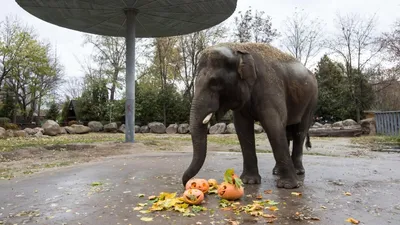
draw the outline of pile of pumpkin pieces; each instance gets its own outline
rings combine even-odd
[[[205,194],[217,194],[221,198],[219,205],[222,210],[232,210],[237,216],[241,211],[253,216],[259,216],[267,218],[267,223],[271,223],[276,220],[276,216],[264,213],[264,209],[268,209],[273,212],[279,209],[275,206],[280,203],[271,200],[257,201],[253,201],[253,204],[249,204],[244,206],[240,205],[240,202],[234,202],[243,196],[244,192],[243,184],[240,178],[235,174],[233,169],[227,169],[224,175],[224,182],[218,185],[217,181],[214,179],[207,180],[198,178],[193,178],[186,183],[184,192],[181,196],[177,197],[177,193],[173,193],[161,192],[159,196],[148,196],[149,203],[140,203],[133,209],[145,214],[156,211],[177,211],[188,217],[195,216],[194,212],[197,213],[208,210],[207,208],[200,206],[203,202]],[[153,204],[147,210],[143,210],[143,207],[149,204]]]

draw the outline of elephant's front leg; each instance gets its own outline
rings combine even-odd
[[[234,112],[234,123],[236,131],[241,147],[243,159],[243,171],[240,177],[245,184],[257,184],[261,183],[261,176],[259,175],[257,159],[255,147],[254,124],[254,120],[250,116],[242,115],[245,114],[241,111],[237,111],[239,112]]]
[[[299,187],[301,184],[297,176],[292,159],[291,159],[288,145],[288,141],[286,135],[286,131],[284,126],[281,121],[279,113],[274,112],[269,112],[267,116],[263,117],[261,122],[266,132],[273,151],[274,157],[276,162],[276,166],[279,172],[280,177],[277,182],[277,186],[280,188],[285,188],[290,189]]]

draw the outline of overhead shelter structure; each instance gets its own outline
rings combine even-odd
[[[47,22],[63,27],[75,30],[94,34],[121,37],[125,37],[126,41],[126,88],[125,121],[126,128],[125,137],[126,142],[134,142],[135,108],[135,38],[176,36],[191,33],[212,27],[222,22],[232,15],[236,8],[237,4],[237,0],[15,0],[21,7],[31,14]]]

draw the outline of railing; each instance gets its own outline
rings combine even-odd
[[[400,111],[385,111],[381,112],[375,112],[375,118],[376,124],[377,134],[396,136],[400,135]]]

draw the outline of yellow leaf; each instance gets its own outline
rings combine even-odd
[[[67,213],[72,211],[70,210],[72,209],[70,209],[66,210]]]
[[[138,211],[143,209],[143,207],[134,207],[133,210]]]
[[[276,216],[271,214],[263,214],[262,216],[266,218],[276,218]]]
[[[156,196],[152,195],[154,196],[149,196],[148,198],[149,200],[153,200],[157,198],[157,196]]]
[[[272,194],[272,190],[264,190],[264,193],[267,194]]]
[[[323,206],[320,207],[323,209],[327,209],[327,207]]]
[[[153,218],[149,217],[142,217],[141,220],[147,222],[153,221]]]
[[[345,192],[344,195],[349,196],[353,195],[349,192]]]
[[[303,194],[299,192],[291,192],[291,194],[297,196],[301,196]]]
[[[151,212],[148,210],[142,210],[138,212],[141,212],[139,213],[146,214]]]
[[[353,218],[349,218],[345,221],[348,222],[349,222],[353,224],[358,224],[361,222]]]
[[[266,207],[271,211],[275,211],[280,210],[275,206],[269,206],[271,207]]]

